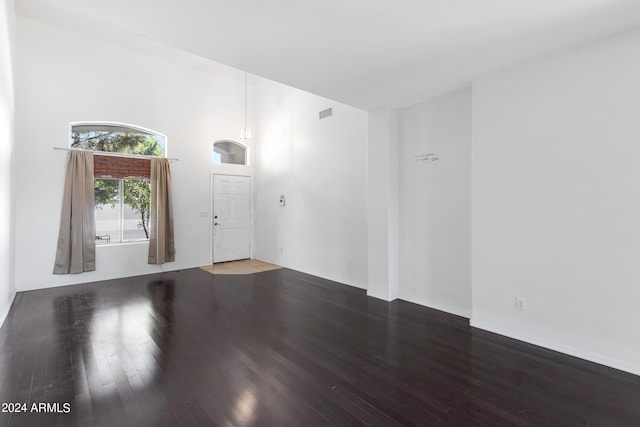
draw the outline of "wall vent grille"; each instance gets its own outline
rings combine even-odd
[[[329,108],[319,112],[319,119],[323,119],[328,117],[332,115],[332,108]]]

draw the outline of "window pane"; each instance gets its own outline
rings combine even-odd
[[[164,136],[140,129],[123,125],[98,124],[84,123],[72,125],[71,132],[71,139],[70,144],[72,148],[78,148],[96,151],[130,154],[135,154],[155,156],[165,156],[166,139]]]
[[[123,186],[124,205],[123,214],[123,241],[142,240],[149,239],[150,188],[150,181],[146,179],[123,179]]]
[[[240,144],[229,141],[218,141],[214,143],[214,162],[218,163],[246,165],[246,148]]]
[[[121,210],[120,205],[119,180],[113,179],[94,179],[96,234],[96,244],[116,243],[120,241],[120,214]]]

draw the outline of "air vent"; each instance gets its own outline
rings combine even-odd
[[[319,119],[323,119],[328,117],[332,115],[332,108],[329,108],[319,112]]]

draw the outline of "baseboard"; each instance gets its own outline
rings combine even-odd
[[[470,319],[471,315],[470,311],[460,308],[447,305],[428,303],[426,303],[417,299],[407,298],[401,295],[400,294],[399,299],[433,309],[469,319]]]
[[[266,257],[260,257],[256,256],[252,259],[276,265],[285,268],[306,274],[328,280],[337,283],[344,285],[353,287],[357,289],[367,290],[365,286],[346,280],[348,279],[342,278],[334,277],[323,272],[319,272],[310,270],[304,267],[294,265],[290,265],[282,260],[276,261],[270,259]]]
[[[471,319],[470,324],[473,327],[514,339],[527,343],[565,354],[615,369],[623,371],[640,376],[640,366],[622,361],[598,354],[588,352],[565,345],[553,342],[540,337],[535,337],[507,330],[507,329],[488,323]]]
[[[388,302],[392,301],[392,299],[389,299],[389,296],[385,294],[378,294],[369,290],[367,290],[367,296],[378,299],[383,301]]]
[[[470,320],[470,312],[466,310],[459,308],[445,305],[435,304],[427,304],[423,301],[415,299],[407,298],[401,295],[394,295],[388,296],[374,293],[368,290],[366,295],[368,296],[388,302],[398,299],[419,305],[425,307],[440,311],[465,318]]]
[[[80,285],[99,282],[150,275],[166,273],[194,268],[198,268],[198,265],[190,266],[180,265],[174,266],[172,262],[158,265],[146,271],[132,272],[124,274],[104,275],[102,271],[98,272],[97,271],[77,274],[61,275],[58,276],[51,274],[52,280],[64,280],[61,282],[55,283],[43,281],[37,285],[29,286],[22,284],[16,284],[16,292],[24,292],[70,286]]]
[[[16,293],[16,291],[14,290],[8,304],[6,308],[0,317],[0,327],[2,326],[7,318],[13,303],[15,299]]]

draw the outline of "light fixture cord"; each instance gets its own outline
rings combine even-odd
[[[245,131],[246,133],[247,125],[247,73],[245,70]]]

